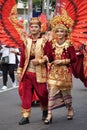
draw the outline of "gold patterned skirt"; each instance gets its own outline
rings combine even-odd
[[[72,88],[72,72],[70,68],[71,67],[67,67],[66,65],[57,66],[59,65],[54,66],[56,65],[52,65],[48,75],[48,84],[52,85],[56,85],[59,89],[59,90],[70,89]]]
[[[58,90],[58,87],[54,86],[56,87],[53,86],[49,88],[48,89],[49,93],[48,100],[48,109],[49,111],[55,109],[66,106],[67,107],[72,106],[72,102],[71,89],[65,90]]]
[[[50,72],[49,71],[48,86],[49,95],[48,100],[48,110],[53,110],[51,109],[59,108],[64,106],[68,107],[68,105],[71,106],[72,104],[71,87],[72,89],[72,74],[70,68],[69,68],[66,66],[52,66]]]

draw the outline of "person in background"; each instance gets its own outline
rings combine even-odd
[[[70,32],[69,31],[69,25],[68,28],[66,23],[61,21],[61,16],[55,16],[51,21],[51,25],[52,25],[55,38],[54,40],[53,38],[51,42],[53,50],[51,53],[53,54],[53,61],[50,63],[49,64],[48,84],[48,114],[44,122],[46,124],[52,123],[52,110],[58,108],[65,106],[66,106],[67,110],[67,119],[69,120],[73,119],[73,115],[72,98],[71,92],[72,88],[72,77],[71,64],[76,61],[76,55],[75,50],[71,42],[68,37],[69,37]],[[66,18],[65,19],[66,21]],[[53,26],[54,25],[56,26]]]
[[[2,53],[1,59],[2,70],[3,82],[3,86],[4,87],[0,88],[4,90],[7,89],[8,73],[12,81],[12,87],[16,87],[16,83],[14,71],[15,69],[16,60],[16,56],[14,55],[19,54],[19,49],[14,48],[10,48],[4,45],[2,45],[2,49],[0,51],[1,55]],[[8,62],[6,63],[2,61],[3,58],[7,57],[8,58]]]
[[[48,102],[48,98],[47,83],[46,85],[47,79],[47,65],[48,59],[45,55],[44,48],[45,45],[47,46],[51,46],[48,44],[46,44],[44,42],[44,38],[41,38],[41,23],[37,17],[33,18],[32,17],[29,24],[30,34],[31,36],[25,38],[23,46],[21,53],[20,62],[19,67],[17,71],[18,76],[19,86],[22,85],[22,99],[21,97],[22,103],[22,108],[21,112],[22,114],[22,118],[19,122],[19,125],[23,125],[29,123],[29,120],[31,111],[32,99],[34,91],[35,91],[39,99],[41,108],[42,110],[42,120],[46,120],[45,119],[47,115]],[[51,55],[50,50],[49,52],[49,47],[47,47],[49,55]]]

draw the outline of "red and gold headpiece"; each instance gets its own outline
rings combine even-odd
[[[73,20],[69,17],[64,9],[62,11],[62,15],[57,15],[50,20],[50,23],[53,29],[55,30],[59,28],[63,28],[63,29],[71,31],[73,24]]]

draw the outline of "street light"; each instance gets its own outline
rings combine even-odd
[[[46,12],[47,18],[49,21],[49,12],[50,0],[47,0],[47,5]]]

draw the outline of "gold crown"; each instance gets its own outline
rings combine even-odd
[[[50,23],[53,29],[54,28],[58,27],[59,23],[61,27],[62,24],[63,26],[64,24],[65,28],[71,30],[71,29],[73,25],[73,20],[68,16],[66,11],[63,9],[62,10],[62,15],[57,15],[50,20]]]
[[[34,17],[32,18],[31,18],[29,23],[30,25],[33,24],[38,24],[41,28],[41,23],[39,19],[37,18],[39,17]]]

